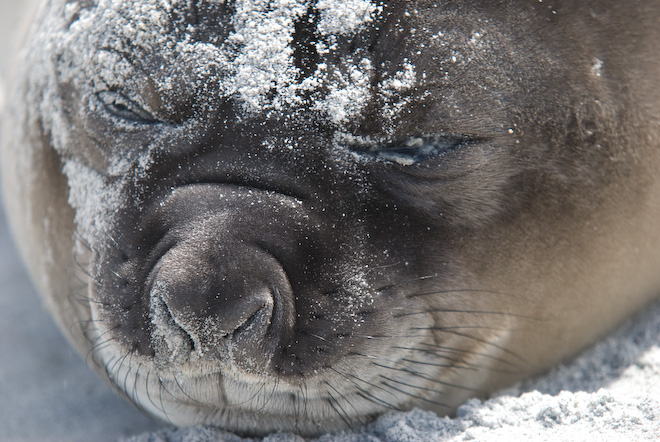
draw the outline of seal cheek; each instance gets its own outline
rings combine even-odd
[[[157,363],[181,363],[199,358],[209,361],[230,362],[243,370],[260,372],[268,369],[280,342],[288,336],[293,326],[293,294],[286,274],[278,260],[252,242],[238,238],[222,215],[197,221],[187,229],[191,233],[163,256],[152,272],[149,293],[149,311],[152,327],[152,343]]]

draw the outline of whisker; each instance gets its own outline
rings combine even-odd
[[[419,361],[411,359],[406,358],[402,358],[398,360],[392,360],[376,356],[357,353],[353,353],[369,359],[383,361],[394,365],[399,364],[402,362],[407,362],[412,364],[423,365],[445,368],[456,368],[460,369],[473,370],[480,369],[481,367],[471,364],[469,364],[461,360],[451,359],[447,357],[441,358],[448,360],[449,363],[442,363],[423,361]]]
[[[410,330],[428,330],[447,331],[449,332],[453,330],[485,330],[503,332],[512,331],[509,329],[505,329],[485,326],[477,325],[461,325],[457,326],[439,326],[417,327],[410,327]]]
[[[414,351],[418,351],[435,354],[438,353],[444,353],[465,354],[477,356],[490,359],[515,367],[517,367],[515,364],[507,360],[483,353],[466,350],[463,350],[449,347],[445,347],[433,344],[430,344],[422,342],[420,345],[424,345],[436,348],[427,349],[416,347],[410,347],[398,346],[392,347],[398,349]]]
[[[78,271],[74,268],[67,271],[68,279],[71,280],[75,280],[79,284],[78,290],[86,290],[89,285],[90,278],[86,274],[84,279],[81,275],[82,271]],[[70,283],[70,289],[73,290]]]
[[[119,373],[125,362],[130,356],[130,352],[127,351],[121,358],[118,358],[114,365],[113,365],[111,369],[111,373],[116,374],[115,378],[118,384],[119,382]],[[126,390],[121,390],[124,391]]]
[[[364,399],[377,405],[383,406],[388,409],[395,411],[403,411],[400,407],[395,406],[384,400],[372,394],[366,390],[356,382],[348,377],[355,377],[355,376],[342,373],[332,367],[327,367],[329,368],[340,376],[353,384],[359,391],[357,394]],[[356,378],[363,382],[368,383],[358,378]]]
[[[79,260],[78,254],[74,252],[73,257],[74,263],[81,272],[90,280],[94,282],[99,285],[101,284],[101,281],[90,272],[89,268],[89,262],[87,265],[83,265]],[[81,277],[77,277],[81,282],[87,285],[87,281],[83,281]]]
[[[103,340],[105,335],[110,333],[120,327],[118,325],[108,330],[97,337],[91,343],[91,347],[85,356],[85,360],[86,364],[101,365],[95,358],[98,352],[103,349],[115,339],[113,337]]]
[[[377,363],[378,362],[371,362],[373,365],[384,368],[389,370],[398,371],[404,372],[413,376],[418,377],[427,381],[445,386],[468,391],[472,392],[476,394],[480,394],[483,393],[479,390],[461,385],[444,382],[416,371],[414,371],[408,368],[398,367],[392,367]]]
[[[355,394],[363,399],[376,405],[381,406],[393,411],[404,411],[404,409],[399,407],[394,406],[369,393],[365,390],[360,387],[355,386],[359,391]]]
[[[131,351],[129,354],[130,356],[128,360],[128,366],[123,381],[123,391],[128,397],[128,378],[130,373],[131,363],[133,357],[133,353]]]
[[[398,411],[400,408],[394,408],[390,403],[370,394],[365,390],[361,388],[358,384],[350,379],[348,378],[352,378],[356,380],[383,391],[388,394],[393,395],[396,399],[396,395],[381,386],[365,380],[354,375],[349,373],[345,373],[343,374],[336,371],[335,369],[331,368],[334,371],[341,376],[343,376],[346,380],[350,381],[361,391],[366,394],[368,394],[380,402],[387,405],[387,407]]]
[[[159,373],[158,378],[160,387],[159,390],[159,401],[161,405],[161,410],[162,410],[166,420],[167,420],[169,424],[174,425],[170,417],[165,408],[164,404],[163,395],[163,391],[167,392],[169,394],[173,397],[177,397],[171,394],[165,387],[162,379]]]
[[[527,364],[530,363],[517,354],[506,348],[493,343],[486,340],[455,331],[456,329],[465,328],[471,328],[491,330],[497,330],[485,327],[422,327],[420,328],[415,328],[413,329],[426,330],[433,330],[447,333],[462,337],[473,340],[477,342],[482,343],[497,349],[512,356],[521,361]],[[509,330],[499,330],[500,331],[511,331]]]
[[[265,382],[262,382],[259,388],[251,397],[247,399],[242,402],[234,403],[229,406],[234,407],[240,406],[246,404],[250,402],[261,393],[261,392],[265,386]]]
[[[90,303],[106,307],[113,305],[108,302],[104,302],[93,298],[87,295],[83,295],[79,293],[75,293],[74,291],[70,291],[68,297],[69,302],[74,305],[77,304],[84,307],[88,307]]]
[[[329,397],[325,398],[327,402],[330,406],[346,425],[349,429],[353,430],[353,426],[351,422],[350,417],[347,415],[345,410],[341,406],[336,398],[328,391],[326,391]]]
[[[360,425],[364,424],[364,423],[360,418],[360,413],[355,407],[351,401],[347,399],[343,393],[335,388],[330,382],[326,381],[324,383],[334,391],[352,408],[355,413],[354,415]]]
[[[391,289],[393,288],[407,283],[420,281],[439,277],[438,273],[429,275],[412,278],[402,280],[398,282],[385,285],[375,289],[376,292],[379,292]]]
[[[176,385],[181,392],[189,399],[195,403],[199,404],[203,403],[195,399],[186,392],[182,387],[176,374],[171,375],[174,379]],[[168,392],[171,396],[175,397],[173,394]]]
[[[104,230],[103,231],[104,235],[112,242],[117,250],[121,252],[122,250],[120,246],[114,238],[108,231]]]
[[[139,373],[144,363],[140,363],[135,373],[133,381],[133,386],[131,395],[132,401],[141,412],[146,412],[146,408],[142,404],[140,399],[141,399],[138,393],[138,385]]]
[[[485,294],[502,296],[516,298],[516,299],[527,300],[517,295],[493,290],[481,289],[449,289],[447,290],[437,290],[425,292],[415,293],[406,296],[406,299],[410,299],[419,297],[428,296],[448,294],[467,294],[471,293],[478,294]]]
[[[460,361],[449,359],[450,364],[444,363],[437,363],[426,361],[420,361],[406,358],[402,358],[401,361],[407,362],[413,364],[444,368],[471,370],[476,371],[482,367],[476,365],[465,363],[464,361]]]
[[[175,394],[167,388],[163,379],[159,371],[156,368],[156,373],[158,381],[160,385],[160,389],[164,391],[169,395],[174,398],[176,398]],[[162,397],[162,392],[161,391],[161,395]],[[160,399],[162,402],[162,398]]]
[[[154,401],[149,390],[150,385],[149,380],[151,374],[152,374],[151,370],[149,370],[146,377],[145,382],[145,389],[147,397],[149,401],[153,406],[161,411],[165,414],[166,414],[166,412],[163,407],[163,406],[162,402],[160,408]]]
[[[276,379],[274,383],[273,382],[273,387],[268,397],[266,398],[265,399],[263,404],[255,411],[259,412],[263,411],[269,403],[273,398],[279,385],[279,379]]]
[[[116,356],[112,356],[109,360],[104,363],[103,367],[105,371],[107,377],[112,381],[110,365],[111,364],[120,358]],[[112,384],[113,384],[114,387],[114,381]]]
[[[73,238],[78,242],[79,242],[86,248],[90,251],[93,252],[94,250],[91,246],[80,234],[76,229],[72,233]]]
[[[302,416],[306,421],[308,418],[308,396],[307,385],[303,377],[299,386],[301,392],[300,397],[302,404]],[[300,413],[296,413],[296,417],[295,427],[298,431],[299,425],[299,419]]]
[[[82,331],[83,335],[91,341],[91,337],[90,334],[94,331],[98,331],[97,323],[106,323],[106,320],[91,319],[87,320],[82,320],[76,321],[69,325],[68,329],[69,333],[73,335],[76,328]]]
[[[414,394],[390,385],[386,382],[383,383],[390,388],[403,394],[416,399],[439,406],[449,409],[453,407],[445,403],[440,402],[430,399],[426,398],[426,397]]]
[[[496,311],[474,310],[446,309],[447,308],[431,308],[431,309],[420,311],[394,314],[392,318],[398,318],[410,316],[426,314],[431,313],[459,313],[481,315],[488,315],[499,316],[512,317],[533,320],[538,320],[538,318],[532,317],[525,315],[518,314],[505,312]]]

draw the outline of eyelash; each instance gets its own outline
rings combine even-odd
[[[103,91],[96,94],[98,98],[108,112],[120,119],[136,123],[145,124],[149,124],[159,122],[152,114],[136,103],[117,91]]]

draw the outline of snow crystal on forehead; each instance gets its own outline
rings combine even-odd
[[[79,14],[67,31],[62,32],[60,40],[53,38],[51,42],[60,47],[67,47],[85,60],[69,61],[67,68],[60,72],[64,77],[78,75],[80,79],[90,79],[97,89],[108,83],[122,84],[134,74],[130,69],[121,67],[127,63],[97,63],[102,56],[97,49],[102,47],[121,52],[131,52],[138,48],[148,52],[171,54],[188,54],[190,65],[198,67],[211,63],[218,65],[225,74],[218,93],[223,96],[233,96],[239,99],[245,111],[256,115],[270,109],[279,110],[286,106],[297,106],[302,104],[301,94],[330,83],[331,103],[332,107],[331,118],[335,122],[354,113],[356,101],[368,98],[363,90],[356,94],[356,85],[352,84],[357,70],[363,71],[364,61],[356,58],[356,64],[345,78],[329,78],[327,70],[319,68],[310,76],[302,80],[293,58],[293,38],[296,24],[308,11],[311,2],[302,0],[236,0],[233,5],[234,13],[231,19],[231,32],[220,50],[207,51],[194,41],[176,42],[171,34],[171,11],[183,6],[183,2],[163,0],[145,0],[133,2],[122,0],[100,0],[97,6],[88,9],[75,2],[66,5],[64,15],[66,21]],[[315,6],[320,15],[316,30],[323,36],[346,35],[357,31],[373,20],[378,7],[368,0],[319,0]],[[349,88],[342,91],[342,84]]]
[[[406,92],[412,90],[416,83],[417,76],[415,67],[409,60],[405,59],[400,68],[393,76],[385,76],[378,85],[378,89],[381,95],[384,99],[383,107],[381,111],[381,115],[386,124],[393,124],[397,115],[399,115],[402,109],[409,104],[411,97]]]
[[[274,89],[278,95],[277,100],[284,100],[290,102],[295,99],[286,88],[295,82],[297,73],[293,61],[293,49],[290,45],[295,27],[294,22],[306,12],[306,2],[301,1],[283,0],[270,1],[266,0],[238,0],[235,4],[235,14],[232,21],[234,32],[228,36],[228,42],[238,44],[241,51],[232,63],[233,76],[225,86],[227,94],[238,93],[247,111],[261,111],[265,105],[266,94]]]
[[[358,63],[354,63],[347,68],[347,74],[337,74],[328,85],[328,95],[323,99],[316,102],[314,108],[325,113],[333,123],[340,124],[348,120],[355,115],[359,113],[366,104],[369,98],[370,88],[370,78],[372,71],[372,64],[369,59],[365,58]]]
[[[172,11],[172,5],[170,1],[164,0],[144,0],[137,2],[128,2],[124,0],[100,0],[95,8],[83,8],[78,2],[76,9],[71,10],[72,6],[68,6],[66,12],[68,16],[73,12],[79,13],[79,18],[71,24],[69,36],[86,39],[81,41],[69,40],[65,42],[74,47],[92,43],[89,47],[99,48],[109,42],[113,47],[119,42],[156,50],[166,41],[167,36],[164,31],[168,28],[170,12]]]
[[[228,42],[239,46],[239,54],[231,63],[230,69],[233,73],[224,84],[226,95],[238,94],[246,111],[256,113],[272,108],[279,109],[284,105],[301,105],[300,93],[316,88],[319,84],[328,83],[327,71],[321,65],[312,76],[297,84],[299,72],[294,63],[292,42],[296,23],[307,11],[310,2],[287,0],[272,1],[260,0],[242,0],[235,3],[236,10],[232,23],[234,30],[228,38]],[[334,0],[322,0],[315,4],[321,15],[317,30],[323,35],[339,35],[350,34],[372,20],[376,6],[365,0],[338,1]],[[357,83],[353,84],[357,70],[361,71],[362,60],[352,69],[348,77],[330,85],[330,95],[327,100],[331,108],[328,113],[334,122],[344,121],[347,117],[355,113],[356,101],[365,101],[367,97],[363,87],[364,82],[361,77]],[[273,102],[268,103],[266,97],[275,91]]]
[[[371,2],[367,0],[321,0],[316,4],[316,8],[320,13],[321,17],[317,29],[322,35],[344,35],[354,33],[363,25],[373,20],[373,14],[377,11],[377,7]]]
[[[165,55],[185,54],[188,64],[203,73],[206,65],[215,64],[223,74],[217,92],[220,96],[237,98],[246,113],[253,115],[262,115],[270,110],[279,110],[304,105],[302,94],[312,91],[319,93],[322,84],[328,94],[314,95],[318,109],[326,104],[322,109],[334,123],[345,122],[357,113],[368,100],[368,76],[371,68],[365,69],[365,60],[358,58],[341,62],[355,64],[340,70],[322,65],[310,76],[301,80],[299,69],[295,66],[293,38],[297,22],[303,19],[312,3],[304,0],[236,0],[233,5],[230,34],[220,48],[214,47],[187,39],[177,42],[171,34],[171,11],[183,6],[176,2],[165,0],[146,0],[135,2],[116,0],[101,0],[95,8],[83,10],[66,35],[64,46],[89,51],[83,64],[71,62],[71,74],[92,81],[97,91],[107,85],[116,87],[130,81],[134,73],[127,64],[117,60],[111,63],[103,62],[99,47],[111,48],[119,52],[141,50],[161,53]],[[352,34],[372,21],[378,6],[367,0],[321,0],[314,5],[321,15],[316,29],[321,36],[334,40],[332,36]],[[68,5],[67,15],[72,16],[78,12]],[[129,97],[138,101],[140,97]]]

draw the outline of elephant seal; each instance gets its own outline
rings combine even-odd
[[[542,371],[577,352],[657,295],[660,289],[660,59],[660,4],[639,0],[525,1],[209,0],[51,0],[40,8],[4,120],[3,187],[15,235],[35,282],[58,323],[81,354],[124,395],[145,412],[176,425],[206,424],[253,436],[279,430],[309,435],[358,425],[385,411],[424,407],[445,415],[465,401]]]

